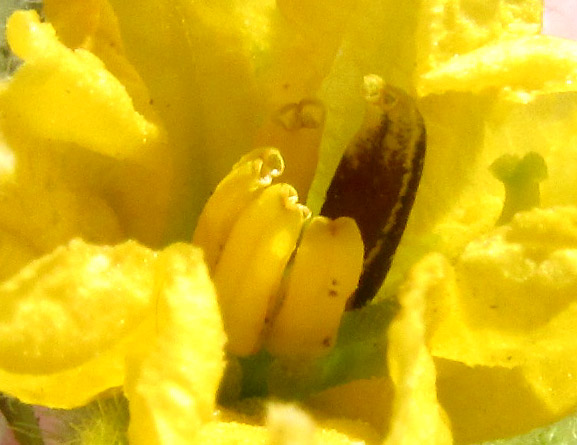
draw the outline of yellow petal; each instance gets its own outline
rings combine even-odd
[[[61,408],[71,408],[85,404],[103,391],[125,384],[127,356],[131,356],[129,363],[128,394],[134,402],[131,407],[136,437],[143,433],[141,421],[146,417],[148,402],[152,401],[168,409],[171,403],[177,404],[189,400],[185,410],[195,419],[208,420],[212,414],[216,391],[223,368],[223,347],[225,339],[212,284],[207,275],[200,251],[189,245],[174,245],[159,254],[132,241],[113,247],[89,245],[75,239],[68,246],[59,248],[51,254],[33,262],[0,287],[4,307],[0,319],[0,390],[29,403]],[[167,357],[171,357],[174,368],[166,367]],[[165,386],[159,387],[157,379],[164,379]],[[182,393],[178,392],[178,383],[183,383]],[[159,417],[167,413],[159,409]],[[195,425],[186,421],[187,428]]]
[[[262,426],[233,421],[227,422],[214,421],[209,423],[203,427],[195,438],[195,443],[201,445],[227,445],[237,443],[244,443],[258,445],[266,445],[268,437],[266,429]],[[180,443],[173,443],[176,445],[186,445],[189,441],[184,441]]]
[[[457,255],[468,242],[493,226],[502,208],[503,188],[489,173],[487,168],[495,159],[506,153],[523,155],[529,151],[539,152],[554,171],[543,185],[543,202],[548,205],[574,203],[576,188],[571,175],[567,175],[567,162],[575,156],[574,100],[575,42],[533,35],[539,28],[540,2],[451,2],[434,0],[424,3],[419,28],[419,76],[415,81],[420,95],[419,108],[424,116],[427,129],[427,155],[418,195],[402,241],[389,274],[386,293],[393,293],[415,258],[430,250],[441,251],[451,257]]]
[[[341,418],[331,419],[314,419],[304,411],[293,405],[275,405],[268,407],[268,414],[265,422],[257,416],[247,416],[237,412],[223,411],[221,415],[222,420],[215,420],[205,425],[194,439],[194,443],[211,445],[215,444],[248,443],[252,444],[273,445],[311,444],[320,445],[352,445],[368,443],[376,443],[374,432],[348,419]]]
[[[83,404],[103,390],[121,385],[124,379],[124,356],[134,345],[134,341],[148,329],[146,321],[152,310],[153,266],[155,253],[131,241],[116,247],[91,246],[75,239],[69,245],[58,248],[53,253],[31,263],[12,278],[0,286],[3,308],[0,318],[0,336],[1,390],[29,403],[67,408]]]
[[[61,0],[48,0],[43,3],[43,12],[57,32],[59,39],[69,47],[74,48],[81,46],[95,31],[98,26],[100,19],[100,5],[102,0],[65,1]]]
[[[184,244],[177,244],[171,246],[160,254],[156,274],[156,288],[158,292],[158,300],[155,304],[157,338],[150,349],[130,356],[128,374],[125,391],[130,403],[130,415],[129,438],[131,444],[168,444],[173,445],[189,443],[202,426],[212,418],[217,388],[224,369],[224,348],[225,337],[214,289],[203,261],[200,249]]]
[[[451,425],[456,443],[470,444],[516,436],[527,432],[535,428],[552,423],[551,413],[527,383],[519,369],[511,369],[484,366],[470,367],[458,362],[436,360],[439,374],[438,381],[438,396],[451,421]]]
[[[251,148],[251,141],[258,124],[254,116],[258,116],[262,100],[257,92],[251,67],[253,54],[249,51],[251,42],[243,32],[246,27],[236,13],[242,2],[224,2],[217,5],[210,1],[198,2],[165,0],[147,3],[145,8],[140,0],[109,0],[117,18],[126,54],[148,88],[155,112],[164,125],[169,139],[170,154],[174,156],[179,188],[170,199],[177,202],[182,213],[174,223],[177,235],[190,234],[204,203],[216,185],[240,156]]]
[[[132,242],[113,248],[89,246],[76,239],[66,247],[60,247],[51,254],[32,263],[0,288],[3,303],[0,359],[4,369],[14,372],[42,374],[55,372],[76,366],[95,357],[126,336],[139,325],[151,302],[150,289],[153,277],[149,269],[154,256],[152,252]]]
[[[577,403],[574,390],[576,382],[575,371],[577,367],[577,360],[573,345],[565,349],[562,342],[552,341],[546,357],[541,360],[536,360],[526,364],[520,371],[527,388],[534,394],[536,399],[543,405],[542,410],[545,414],[542,421],[532,425],[544,425],[549,424],[553,421],[574,413]],[[571,317],[574,321],[574,312]]]
[[[0,103],[5,114],[33,134],[79,144],[97,152],[120,159],[135,155],[137,150],[144,150],[147,142],[157,137],[157,128],[134,110],[132,101],[122,84],[107,71],[100,60],[91,53],[81,49],[71,51],[56,40],[54,29],[48,23],[41,23],[36,13],[32,11],[21,11],[15,13],[7,23],[8,40],[16,54],[28,62],[15,75],[10,84],[10,88],[3,92]]]
[[[419,88],[421,94],[439,94],[446,91],[466,91],[477,92],[492,88],[505,88],[526,93],[536,92],[540,94],[549,92],[574,91],[577,80],[577,43],[569,40],[545,36],[531,36],[487,45],[474,51],[453,58],[447,62],[423,75]]]
[[[441,257],[435,256],[423,261],[436,262],[439,272],[437,279],[424,290],[429,302],[427,315],[432,355],[461,363],[442,367],[441,397],[454,423],[457,436],[473,441],[494,439],[501,436],[519,434],[546,423],[551,423],[574,410],[577,400],[573,391],[577,369],[574,322],[577,309],[573,296],[577,290],[577,209],[570,207],[539,209],[517,214],[509,225],[501,227],[469,244],[453,267]],[[513,408],[522,404],[531,414],[510,415]],[[471,394],[471,401],[466,403],[457,400],[465,390]]]
[[[0,250],[0,281],[2,281],[14,274],[22,267],[38,256],[38,252],[36,250],[22,242],[21,238],[5,230],[0,230],[0,244],[2,247]]]
[[[373,427],[375,431],[385,432],[390,422],[393,398],[393,385],[389,377],[366,380],[357,380],[325,390],[313,396],[307,400],[307,405],[329,417],[355,419],[359,421],[366,422]]]
[[[568,354],[573,348],[571,321],[577,308],[572,297],[577,290],[577,210],[573,208],[555,208],[518,214],[510,224],[469,244],[455,266],[454,278],[448,271],[445,292],[436,294],[444,315],[437,312],[439,319],[438,330],[433,336],[432,348],[436,355],[465,362],[471,365],[495,365],[511,367],[537,359],[545,360],[553,351],[562,350]],[[459,338],[469,338],[472,343],[454,341],[456,331]]]
[[[452,444],[452,436],[442,408],[437,400],[436,387],[436,372],[433,359],[426,345],[425,320],[426,294],[422,291],[439,278],[440,272],[436,262],[424,260],[413,270],[406,283],[400,290],[399,300],[401,304],[401,311],[393,321],[389,328],[388,362],[390,375],[394,384],[395,392],[390,430],[384,444],[388,445],[424,443],[443,444]]]
[[[572,92],[537,95],[528,103],[519,102],[494,91],[488,90],[479,94],[464,92],[427,96],[419,101],[419,107],[424,117],[427,130],[427,154],[419,189],[411,215],[387,279],[390,293],[395,293],[394,282],[400,282],[416,258],[431,250],[441,251],[450,258],[455,258],[471,240],[492,229],[500,215],[504,200],[504,186],[491,175],[489,167],[494,160],[505,154],[523,156],[532,150],[544,157],[550,176],[541,183],[541,202],[543,206],[568,205],[577,202],[577,177],[567,168],[573,161],[577,152],[577,103]]]
[[[531,0],[525,0],[513,2],[505,0],[498,0],[482,2],[475,0],[467,0],[456,2],[449,0],[426,0],[421,7],[417,39],[418,60],[420,73],[435,69],[455,56],[468,53],[486,45],[527,35],[537,34],[541,28],[542,2]]]
[[[112,243],[119,242],[123,234],[119,219],[110,205],[99,193],[101,186],[95,185],[103,178],[90,170],[96,165],[75,159],[62,160],[61,155],[53,151],[54,143],[31,138],[24,132],[20,132],[19,142],[30,152],[16,157],[13,175],[0,184],[2,196],[0,203],[0,228],[11,240],[10,244],[3,243],[0,248],[0,257],[9,259],[12,264],[12,272],[23,266],[31,259],[39,257],[66,243],[74,237],[82,237],[86,242],[99,243]],[[14,249],[29,253],[19,261],[17,256],[13,257]],[[11,272],[3,269],[0,276],[7,279]]]
[[[29,184],[51,197],[51,207],[74,207],[58,201],[93,202],[95,211],[80,210],[59,220],[59,225],[66,225],[65,220],[86,219],[93,214],[95,226],[105,219],[119,219],[115,223],[122,226],[126,234],[157,247],[166,237],[169,223],[177,225],[182,220],[173,218],[179,201],[170,198],[175,195],[172,152],[168,149],[158,119],[151,110],[146,87],[123,55],[114,16],[105,2],[98,5],[90,3],[81,6],[90,10],[98,6],[98,22],[94,34],[86,37],[86,43],[95,53],[83,48],[71,49],[59,42],[50,23],[40,23],[38,17],[31,11],[15,13],[8,25],[9,42],[26,61],[10,80],[5,81],[0,92],[1,126],[7,142],[15,153],[18,187],[26,189]],[[58,13],[64,11],[64,6],[51,3],[58,29],[74,27],[66,16]],[[117,240],[109,222],[102,227],[104,241],[113,242]],[[76,227],[60,241],[65,242],[74,236],[84,236],[83,227]],[[50,187],[65,188],[67,197],[50,192]],[[51,186],[49,178],[52,174],[57,179],[58,186]],[[17,214],[12,201],[3,204]],[[36,166],[36,157],[42,161]],[[115,214],[112,218],[106,212]],[[96,52],[104,59],[97,58]]]
[[[53,26],[60,41],[71,49],[83,48],[89,51],[99,58],[110,72],[123,84],[134,103],[135,109],[150,119],[155,119],[149,93],[141,78],[126,57],[123,43],[117,18],[111,6],[107,0],[48,0],[43,3],[43,13],[49,23]]]

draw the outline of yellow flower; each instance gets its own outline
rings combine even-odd
[[[45,0],[45,23],[34,12],[16,12],[6,26],[9,44],[25,64],[0,85],[0,122],[3,162],[0,177],[1,296],[0,333],[0,390],[27,403],[69,409],[119,391],[130,401],[130,444],[231,443],[452,443],[464,443],[522,433],[568,414],[577,404],[571,385],[572,291],[575,280],[575,175],[566,172],[573,158],[577,44],[540,35],[540,2],[426,0],[418,4],[374,1],[310,2],[297,0],[209,1]],[[376,343],[370,370],[356,380],[311,396],[305,390],[301,405],[271,405],[263,417],[261,402],[239,398],[238,369],[261,369],[233,356],[253,355],[262,344],[261,327],[247,331],[245,320],[266,311],[296,244],[307,212],[296,204],[291,186],[254,183],[250,152],[254,147],[275,146],[287,165],[281,180],[293,185],[316,214],[344,148],[363,120],[361,78],[374,72],[413,95],[426,121],[428,151],[417,199],[389,275],[374,305],[345,315],[341,334],[348,342],[351,328],[373,333]],[[301,356],[319,354],[305,340],[319,332],[293,329],[309,321],[306,303],[296,299],[286,314],[281,310],[264,346],[274,355],[267,382],[295,395],[308,384],[306,367],[320,363]],[[494,229],[504,202],[502,185],[492,177],[488,166],[502,154],[517,155],[537,151],[547,162],[550,178],[541,185],[541,209],[517,214],[509,223]],[[317,220],[302,237],[301,245],[330,245],[324,220]],[[304,278],[299,266],[321,275],[313,254],[297,252],[291,273]],[[337,223],[346,231],[351,252],[358,252],[358,231]],[[394,298],[399,307],[392,323],[382,311]],[[223,229],[224,243],[207,247]],[[297,297],[307,288],[289,282]],[[516,409],[520,403],[535,409],[529,414]],[[298,354],[297,364],[284,360],[284,355]],[[283,383],[293,370],[302,375]],[[320,263],[334,253],[325,248]],[[353,260],[341,276],[356,268]]]

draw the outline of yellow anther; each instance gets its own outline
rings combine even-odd
[[[273,355],[296,356],[314,356],[326,351],[333,345],[344,309],[347,301],[356,288],[362,268],[363,260],[363,245],[359,229],[352,218],[340,218],[333,220],[323,217],[315,217],[305,230],[291,270],[285,295],[266,341],[266,347]]]
[[[346,302],[357,286],[363,263],[363,244],[359,229],[352,218],[339,218],[334,221],[324,217],[315,217],[303,233],[300,247],[295,251],[304,222],[310,217],[310,209],[298,203],[297,191],[288,184],[270,184],[283,172],[284,162],[277,149],[266,148],[253,151],[241,159],[219,185],[203,210],[193,239],[194,243],[202,247],[215,284],[228,341],[228,350],[235,355],[244,356],[257,353],[268,335],[268,349],[275,354],[292,356],[299,355],[314,356],[327,350],[333,345]],[[293,254],[295,259],[287,273],[287,265]],[[310,106],[314,115],[314,104],[303,104],[303,110]],[[287,287],[282,291],[284,278]]]
[[[269,310],[278,292],[285,267],[294,250],[303,224],[310,214],[307,208],[297,203],[297,195],[295,190],[287,184],[277,184],[266,188],[241,212],[233,226],[214,272],[214,281],[217,291],[225,328],[229,339],[228,344],[229,351],[240,356],[248,355],[256,352],[260,348],[262,334]]]
[[[261,148],[252,151],[246,155],[234,166],[232,170],[219,184],[204,208],[197,225],[193,238],[193,243],[199,246],[204,250],[206,262],[212,274],[219,259],[222,251],[234,224],[243,210],[251,203],[262,189],[270,185],[272,181],[284,172],[284,162],[278,150],[271,148]]]

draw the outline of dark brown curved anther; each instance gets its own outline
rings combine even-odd
[[[332,218],[347,216],[355,219],[361,232],[365,248],[363,271],[356,291],[349,302],[349,307],[360,307],[373,298],[381,286],[391,265],[392,259],[405,228],[419,184],[426,148],[426,134],[423,119],[417,108],[414,100],[405,92],[395,87],[387,85],[377,75],[365,76],[365,85],[367,106],[363,124],[345,151],[326,194],[325,202],[320,214]]]

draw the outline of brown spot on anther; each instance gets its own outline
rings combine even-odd
[[[322,345],[325,347],[330,347],[331,345],[331,337],[325,337],[322,342]]]
[[[338,296],[338,292],[336,290],[332,289],[330,289],[328,293],[329,297],[330,297],[334,298]]]

